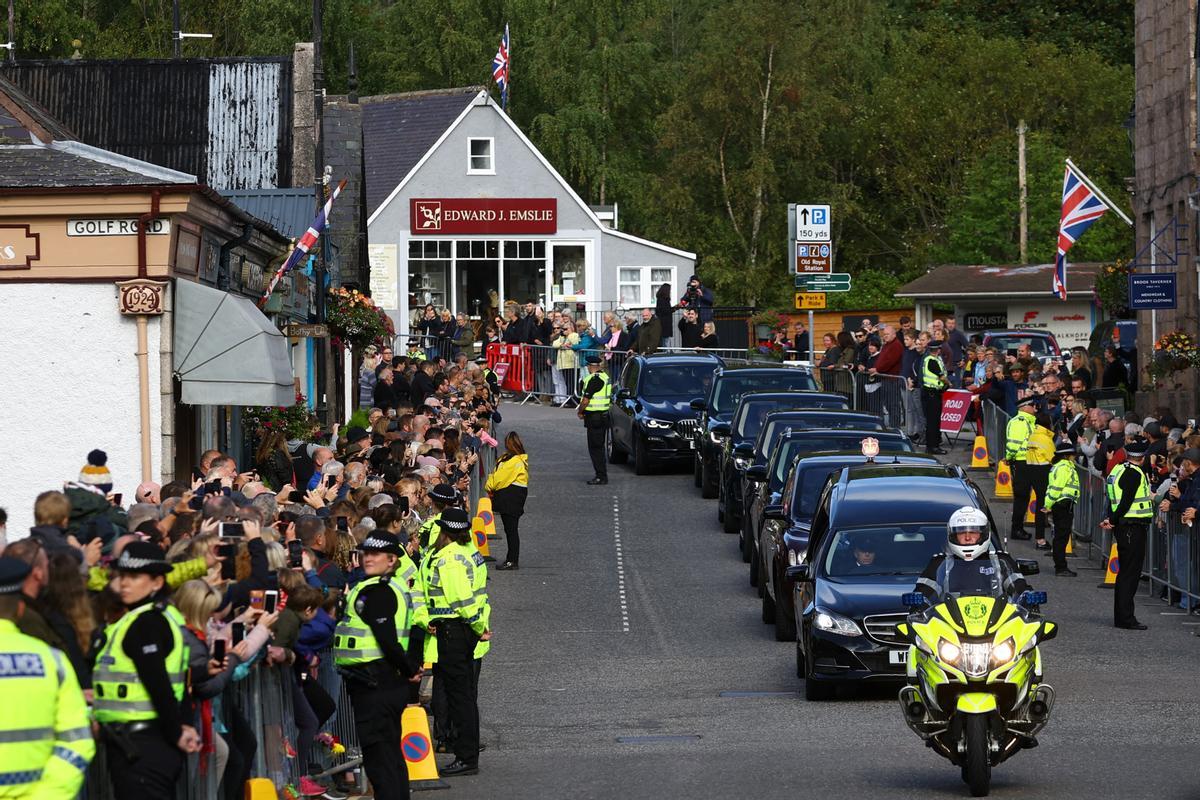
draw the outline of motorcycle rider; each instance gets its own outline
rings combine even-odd
[[[965,505],[951,515],[947,525],[947,544],[945,552],[934,555],[916,582],[915,591],[922,593],[932,603],[938,602],[946,595],[982,594],[989,596],[1004,596],[1014,600],[1030,587],[1010,555],[997,549],[991,538],[988,516],[979,509]]]

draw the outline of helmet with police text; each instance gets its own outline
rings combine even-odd
[[[990,543],[989,521],[987,515],[979,509],[967,506],[959,508],[951,516],[947,525],[948,552],[953,556],[970,562],[988,551]]]

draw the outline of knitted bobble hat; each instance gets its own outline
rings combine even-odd
[[[93,487],[106,493],[112,490],[112,478],[107,466],[107,455],[103,450],[95,449],[90,452],[87,457],[87,463],[80,472],[78,482]]]

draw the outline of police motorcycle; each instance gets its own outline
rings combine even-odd
[[[992,769],[1023,749],[1037,746],[1036,736],[1048,722],[1056,698],[1052,686],[1042,682],[1041,643],[1056,637],[1057,626],[1040,615],[1040,605],[1046,601],[1046,593],[1023,590],[1013,595],[1015,562],[988,542],[986,516],[975,508],[956,511],[948,526],[948,548],[932,579],[924,575],[917,585],[923,590],[902,596],[912,613],[896,630],[910,642],[907,663],[908,684],[898,692],[905,722],[932,749],[959,767],[973,797],[988,796]],[[965,519],[969,510],[984,520]],[[1037,569],[1022,562],[1021,567],[1033,573]],[[964,535],[970,527],[975,536]]]

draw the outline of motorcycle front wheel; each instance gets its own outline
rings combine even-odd
[[[962,767],[963,779],[968,784],[972,797],[986,797],[990,791],[990,776],[989,729],[987,716],[983,714],[969,714],[964,723],[964,736],[966,740],[965,760]]]

